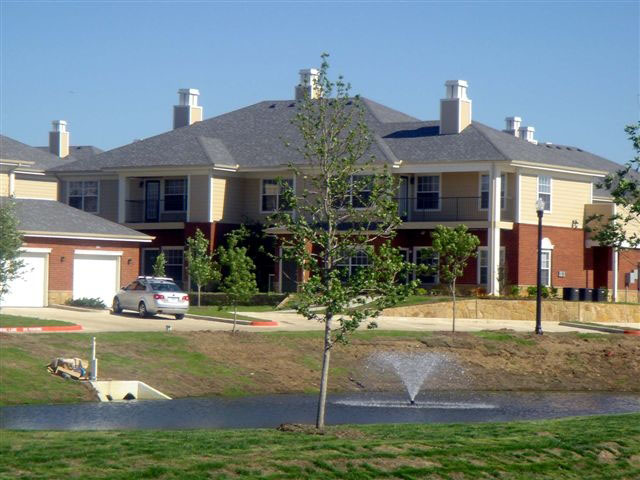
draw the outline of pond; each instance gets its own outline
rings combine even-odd
[[[91,403],[56,405],[13,406],[0,408],[0,429],[53,430],[169,429],[222,428],[247,428],[274,427],[282,423],[315,423],[317,395],[270,395],[231,399],[215,397],[187,398],[162,401],[136,401],[117,403]],[[438,392],[431,391],[417,395],[415,405],[410,405],[406,396],[394,394],[329,395],[327,407],[327,424],[482,422],[553,418],[582,415],[635,412],[640,411],[640,394],[601,392],[478,392],[460,391]]]

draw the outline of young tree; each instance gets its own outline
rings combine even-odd
[[[249,232],[244,226],[227,234],[227,247],[219,246],[217,250],[218,259],[220,266],[228,272],[221,285],[221,291],[227,294],[234,308],[234,320],[232,332],[235,334],[237,318],[237,305],[247,301],[258,292],[254,270],[255,266],[253,261],[247,254],[247,248],[243,246],[238,245],[249,236]]]
[[[165,269],[166,265],[166,260],[165,256],[162,251],[156,258],[153,267],[153,276],[158,277],[166,277]]]
[[[185,254],[188,272],[191,280],[197,285],[198,297],[198,306],[201,306],[201,287],[212,281],[219,279],[219,273],[214,264],[212,255],[209,251],[209,242],[199,228],[197,229],[194,237],[187,238],[187,248]]]
[[[432,241],[432,247],[428,250],[430,254],[438,256],[438,265],[437,269],[441,283],[447,284],[451,292],[453,301],[452,322],[452,332],[455,332],[456,308],[456,282],[458,277],[462,276],[469,259],[477,255],[477,249],[480,242],[477,236],[470,233],[465,225],[459,225],[454,229],[438,225],[435,230],[431,233]]]
[[[15,279],[20,277],[24,262],[19,257],[22,244],[22,237],[18,229],[18,222],[15,213],[15,206],[12,200],[4,198],[0,204],[0,300],[8,291],[10,282]]]
[[[592,231],[591,239],[598,241],[600,245],[612,247],[619,251],[625,248],[635,248],[640,246],[640,195],[640,121],[636,124],[626,126],[625,130],[632,143],[635,154],[634,158],[614,174],[608,175],[599,187],[604,187],[610,192],[614,203],[618,208],[616,213],[605,220],[602,215],[594,215],[587,220],[588,225],[587,229]]]
[[[367,321],[370,328],[376,328],[375,319],[383,309],[406,297],[416,282],[396,282],[408,268],[397,250],[385,242],[392,237],[400,221],[397,204],[394,199],[397,191],[395,183],[387,168],[375,163],[369,152],[372,141],[372,135],[365,121],[365,111],[360,99],[349,95],[350,86],[340,77],[334,82],[328,78],[328,54],[323,54],[321,68],[313,86],[314,94],[298,102],[296,115],[292,121],[300,136],[287,145],[297,150],[301,162],[289,166],[298,183],[302,184],[302,190],[298,196],[290,182],[280,181],[283,200],[279,211],[272,218],[273,225],[286,233],[280,237],[284,259],[294,259],[308,276],[308,280],[299,285],[296,310],[307,319],[324,323],[323,357],[316,427],[323,430],[331,348],[338,342],[346,342],[348,334]]]

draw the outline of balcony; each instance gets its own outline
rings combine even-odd
[[[172,222],[185,222],[187,219],[187,206],[186,195],[178,198],[152,200],[126,200],[125,223],[149,223]]]
[[[396,199],[399,210],[399,216],[406,222],[454,222],[477,221],[489,221],[489,210],[481,208],[481,197],[424,197],[401,197]],[[510,198],[504,198],[504,206],[501,210],[501,221],[513,221],[513,205]]]

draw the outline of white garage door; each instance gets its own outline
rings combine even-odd
[[[73,298],[100,298],[108,308],[110,306],[118,287],[118,257],[109,254],[105,255],[101,254],[86,254],[76,251],[74,256],[73,281]]]
[[[48,257],[47,253],[37,252],[24,252],[20,257],[23,262],[24,267],[20,270],[21,276],[9,283],[9,292],[3,296],[1,302],[2,306],[13,307],[41,307],[45,306],[46,265]]]

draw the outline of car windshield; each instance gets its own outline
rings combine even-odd
[[[151,287],[153,291],[168,292],[179,292],[181,291],[179,287],[174,283],[166,282],[158,283],[160,282],[152,282]]]

